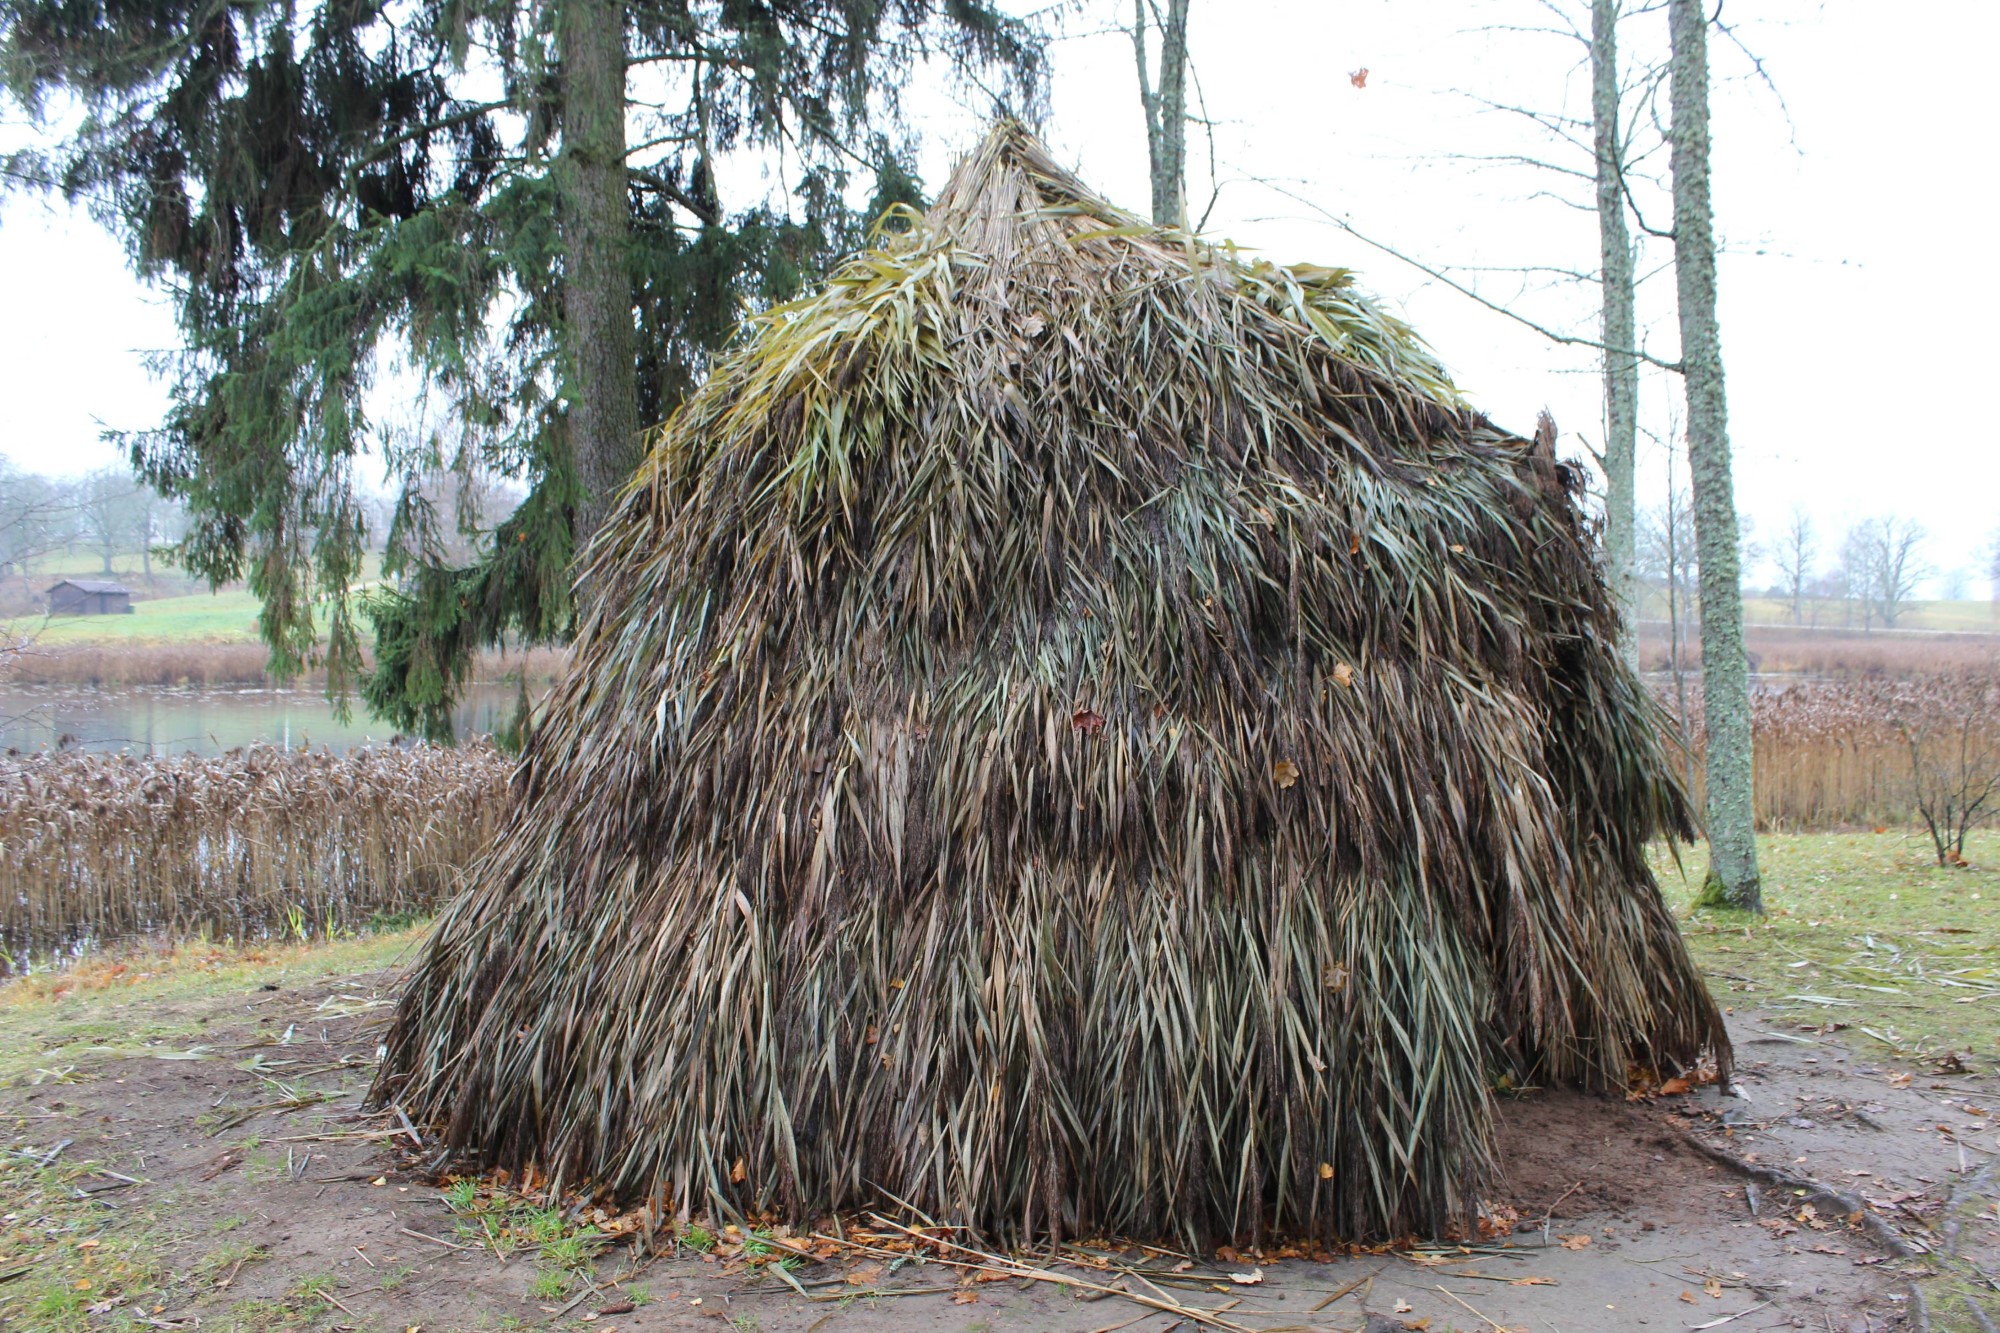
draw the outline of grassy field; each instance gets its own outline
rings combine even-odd
[[[74,645],[155,645],[205,643],[253,643],[257,641],[256,618],[260,609],[258,599],[244,589],[134,601],[131,615],[39,617],[18,617],[6,624],[8,632],[33,639],[39,647],[52,648]]]
[[[1861,1051],[1915,1061],[1938,1061],[1954,1053],[1981,1068],[2000,1067],[2000,863],[2000,832],[1987,830],[1968,841],[1966,868],[1939,868],[1927,840],[1916,832],[1895,830],[1885,833],[1766,835],[1758,840],[1768,916],[1758,921],[1727,912],[1683,912],[1683,927],[1722,1004],[1755,1008],[1801,1031],[1840,1036]],[[1663,850],[1656,867],[1671,902],[1690,903],[1701,878],[1702,854],[1685,851],[1679,868]]]
[[[155,950],[90,958],[64,971],[32,973],[0,984],[0,1086],[59,1083],[73,1076],[80,1061],[153,1049],[161,1043],[199,1036],[179,1009],[188,1002],[251,991],[261,985],[295,988],[382,971],[407,961],[430,927],[425,924],[395,931],[368,933],[309,943],[216,944],[193,942]]]
[[[1985,632],[2000,632],[2000,605],[1989,599],[1981,598],[1952,601],[1913,601],[1898,618],[1897,629]],[[1792,625],[1792,612],[1788,602],[1766,597],[1745,597],[1744,608],[1745,622],[1775,625]],[[1842,610],[1836,603],[1825,603],[1818,606],[1816,623],[1826,628],[1842,624]],[[1812,607],[1806,609],[1807,623],[1814,623]],[[1853,627],[1859,630],[1858,618]]]

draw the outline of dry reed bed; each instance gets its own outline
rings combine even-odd
[[[1757,814],[1760,827],[1789,830],[1908,824],[1915,819],[1909,727],[1932,746],[1955,743],[1961,721],[1971,719],[1974,739],[2000,739],[2000,670],[1938,672],[1907,679],[1872,678],[1808,682],[1761,689],[1752,694]],[[1689,752],[1698,759],[1705,743],[1702,690],[1698,679],[1686,686]],[[1672,680],[1655,680],[1654,687],[1671,715],[1680,708]],[[1700,764],[1692,764],[1692,786],[1700,796]]]
[[[504,809],[509,759],[487,745],[369,749],[339,755],[258,747],[215,757],[166,757],[53,753],[0,764],[0,948],[17,957],[142,936],[317,934],[387,916],[431,911],[454,886],[458,870],[489,843]]]

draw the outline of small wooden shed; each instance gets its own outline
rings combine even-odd
[[[66,579],[49,588],[46,595],[49,614],[56,615],[127,614],[133,613],[130,590],[112,581]]]

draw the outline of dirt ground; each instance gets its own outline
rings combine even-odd
[[[69,1064],[0,1089],[0,1127],[12,1166],[0,1185],[0,1326],[25,1329],[380,1330],[448,1333],[519,1328],[817,1330],[1167,1330],[1182,1319],[1115,1294],[1033,1279],[978,1280],[941,1264],[883,1258],[800,1264],[785,1281],[724,1237],[716,1252],[641,1259],[619,1247],[562,1268],[563,1222],[554,1220],[542,1246],[496,1244],[491,1201],[455,1200],[411,1170],[401,1127],[360,1113],[392,972],[185,1001],[175,1014],[145,1013],[151,1028],[197,1034]],[[1734,1015],[1741,1097],[1715,1091],[1637,1102],[1535,1092],[1506,1103],[1500,1198],[1521,1220],[1503,1241],[1319,1261],[1128,1252],[1108,1267],[1052,1266],[1069,1279],[1210,1310],[1221,1326],[1243,1329],[1614,1330],[1662,1329],[1991,1330],[2000,1307],[2000,1077],[1945,1067],[1894,1067],[1785,1020],[1747,1012]],[[1770,1175],[1756,1180],[1702,1152],[1697,1143],[1844,1192],[1865,1214]]]

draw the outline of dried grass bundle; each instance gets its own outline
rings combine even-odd
[[[1615,620],[1551,442],[1514,439],[1463,406],[1429,352],[1334,269],[1280,268],[1146,224],[1095,197],[1017,126],[1002,126],[957,172],[932,211],[840,271],[824,293],[763,316],[663,432],[589,559],[596,600],[516,783],[512,822],[410,977],[375,1093],[436,1124],[466,1156],[685,1210],[813,1216],[883,1197],[1010,1239],[1058,1233],[1379,1236],[1465,1224],[1491,1165],[1491,1084],[1500,1073],[1621,1087],[1630,1061],[1678,1065],[1726,1047],[1721,1024],[1642,859],[1647,838],[1689,830],[1652,703],[1610,648]]]

